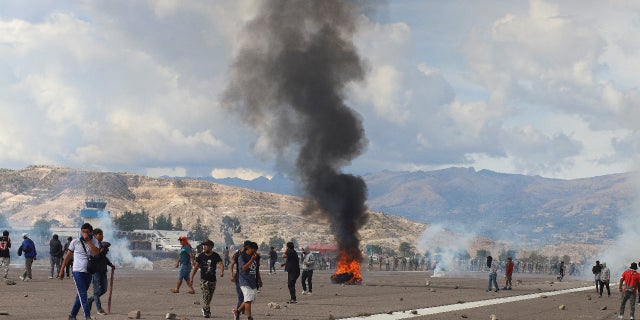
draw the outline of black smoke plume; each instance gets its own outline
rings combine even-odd
[[[342,173],[340,169],[361,153],[367,143],[359,116],[344,103],[344,92],[347,84],[364,79],[365,69],[352,40],[362,9],[357,2],[325,0],[313,1],[259,1],[261,7],[256,17],[247,23],[243,32],[236,58],[232,66],[231,81],[225,93],[225,104],[239,111],[247,124],[261,133],[280,160],[285,161],[292,150],[295,154],[295,173],[310,200],[304,213],[319,212],[329,219],[341,252],[347,252],[360,261],[358,229],[365,224],[368,218],[365,202],[367,193],[366,183],[359,177]]]

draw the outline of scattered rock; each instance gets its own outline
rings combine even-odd
[[[541,295],[540,297],[544,299],[548,298],[548,296],[546,295]]]
[[[201,304],[200,301],[194,301],[194,305],[200,305]]]
[[[465,303],[463,300],[458,300],[457,303],[460,304]]]
[[[426,286],[430,286],[430,282],[428,279],[425,284]]]
[[[8,285],[14,285],[17,283],[14,281],[9,279],[5,279],[5,284]]]
[[[135,311],[130,311],[128,314],[128,318],[131,319],[140,319],[141,315],[141,312],[138,310],[133,310]]]
[[[607,306],[604,306],[599,309],[601,310],[607,310]]]
[[[430,292],[436,292],[436,290],[432,288],[431,287]]]
[[[404,299],[402,297],[398,300],[403,301]]]
[[[587,300],[592,300],[592,297],[589,295],[587,295],[586,299],[587,297]]]
[[[566,306],[562,304],[563,305],[559,305],[559,310],[566,310]]]
[[[328,320],[335,320],[335,317],[331,314],[329,314]]]
[[[280,309],[283,307],[279,304],[274,302],[269,302],[268,305],[269,308],[272,309]]]
[[[388,311],[387,314],[391,315],[392,313],[393,315],[393,311]]]
[[[367,316],[371,316],[373,314],[366,312],[360,312],[356,315],[358,316],[367,317]]]
[[[459,289],[459,287],[460,286],[456,285],[455,284],[454,289]]]
[[[417,315],[418,314],[417,310],[411,310],[411,312],[410,313],[414,315]]]
[[[521,280],[516,280],[516,284],[520,285],[521,284],[524,282]]]
[[[165,319],[175,320],[177,316],[175,313],[167,313],[165,317]]]
[[[466,319],[467,317],[468,319],[468,315],[464,314],[462,315],[461,316],[461,317]]]
[[[490,320],[498,320],[497,316],[495,314],[491,314],[489,317]]]
[[[10,314],[6,311],[0,311],[0,315],[8,315]]]
[[[28,294],[24,294],[24,297],[28,297]]]

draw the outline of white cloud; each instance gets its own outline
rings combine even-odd
[[[248,168],[216,168],[211,171],[211,176],[217,179],[227,178],[231,177],[235,177],[246,180],[251,180],[262,176],[270,179],[272,177],[267,173],[258,171]]]

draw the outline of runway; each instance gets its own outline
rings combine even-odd
[[[367,316],[344,318],[340,320],[387,320],[408,319],[423,316],[475,308],[493,305],[513,302],[540,298],[577,292],[593,290],[593,286],[586,286],[575,288],[541,293],[529,294],[477,301],[424,308],[420,309],[415,309],[415,314],[410,311],[378,314]]]

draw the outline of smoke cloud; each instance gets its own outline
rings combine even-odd
[[[231,80],[224,97],[225,103],[241,114],[243,120],[261,135],[256,148],[275,154],[278,165],[283,169],[295,164],[294,174],[311,200],[304,213],[320,213],[329,219],[339,247],[360,259],[358,230],[368,219],[365,203],[367,190],[362,178],[342,173],[341,169],[362,152],[367,143],[360,117],[344,103],[344,88],[351,82],[364,80],[365,66],[352,41],[362,9],[356,2],[327,0],[322,1],[263,1],[255,18],[248,22],[242,34],[240,46],[231,69]]]

